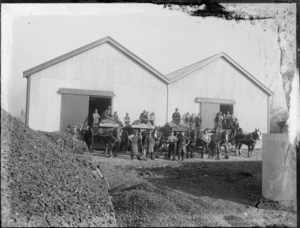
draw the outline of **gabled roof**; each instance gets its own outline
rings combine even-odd
[[[151,72],[167,84],[169,80],[165,77],[165,76],[150,65],[140,58],[126,48],[110,37],[108,36],[98,40],[79,48],[65,54],[34,67],[27,70],[23,72],[23,77],[27,77],[34,73],[38,72],[44,69],[61,62],[72,57],[82,53],[105,43],[109,43],[110,44],[114,47],[133,60],[146,69]]]
[[[170,84],[182,78],[199,69],[216,60],[223,57],[226,60],[243,73],[246,77],[263,90],[266,94],[271,95],[274,93],[270,90],[258,80],[251,74],[242,67],[229,56],[224,52],[221,52],[217,54],[200,61],[173,72],[166,75],[166,76],[169,80]]]

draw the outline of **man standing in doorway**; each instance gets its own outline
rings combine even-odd
[[[99,122],[100,116],[98,113],[98,109],[95,109],[94,113],[93,114],[93,127],[98,127],[99,126]]]

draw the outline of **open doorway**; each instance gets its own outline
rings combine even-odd
[[[101,117],[103,113],[109,105],[110,107],[111,105],[111,98],[103,97],[90,96],[89,101],[89,108],[88,121],[88,125],[91,126],[93,122],[93,114],[95,109],[98,109],[98,112]]]
[[[233,112],[233,105],[227,104],[220,104],[220,112],[222,112],[222,114],[227,114],[229,112],[232,116]]]

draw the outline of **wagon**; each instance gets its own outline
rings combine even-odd
[[[99,126],[93,126],[92,134],[92,138],[91,149],[93,150],[95,142],[100,144],[103,143],[106,150],[106,145],[109,139],[111,130],[115,128],[121,127],[117,124],[113,123],[100,123]]]

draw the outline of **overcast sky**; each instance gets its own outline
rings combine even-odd
[[[262,45],[273,45],[274,38],[271,32],[265,32],[246,22],[227,21],[222,19],[194,17],[190,16],[186,13],[167,9],[163,5],[143,4],[2,4],[2,54],[1,59],[2,63],[1,94],[2,107],[14,115],[19,115],[22,107],[25,111],[26,95],[26,80],[22,75],[24,71],[51,59],[109,35],[114,39],[151,65],[162,73],[166,74],[220,52],[224,51],[259,79],[263,79],[265,64],[257,57],[261,55]],[[271,40],[265,43],[261,40]]]

